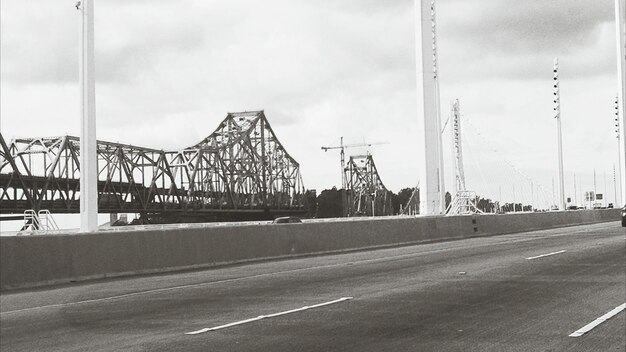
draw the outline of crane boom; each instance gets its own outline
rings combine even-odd
[[[358,147],[367,147],[375,145],[377,145],[390,144],[387,142],[379,142],[375,143],[371,143],[351,144],[347,145],[331,146],[322,146],[321,149],[325,151],[336,149],[344,149]]]

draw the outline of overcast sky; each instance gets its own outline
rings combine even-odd
[[[95,8],[98,139],[164,149],[180,149],[196,143],[211,133],[228,112],[264,109],[279,139],[300,165],[306,187],[320,190],[340,185],[339,153],[320,151],[322,145],[336,145],[342,135],[347,143],[390,142],[371,149],[384,183],[393,191],[417,184],[417,124],[413,0],[295,0],[233,1],[96,0]],[[573,174],[577,173],[578,191],[593,189],[593,169],[597,169],[598,193],[606,191],[613,200],[613,166],[617,160],[617,145],[612,122],[617,83],[613,0],[438,0],[437,10],[442,116],[446,120],[451,99],[459,98],[464,119],[465,153],[468,188],[495,199],[501,191],[505,201],[512,201],[512,186],[516,184],[516,200],[530,201],[530,180],[545,191],[544,198],[552,198],[552,178],[557,176],[556,123],[552,116],[552,61],[558,55],[561,65],[562,115],[567,195],[573,197]],[[4,138],[79,134],[78,47],[79,14],[72,0],[1,0],[1,125]],[[446,166],[450,166],[451,152],[446,149]],[[365,150],[351,149],[348,154],[362,154]]]

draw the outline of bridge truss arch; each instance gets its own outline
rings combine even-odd
[[[228,114],[213,133],[196,145],[177,151],[167,151],[103,141],[97,142],[98,168],[98,208],[100,213],[140,213],[147,222],[205,221],[270,219],[274,216],[304,213],[304,188],[298,162],[289,155],[274,133],[263,111]],[[80,146],[79,138],[71,136],[15,139],[7,145],[2,137],[2,150],[0,154],[0,209],[4,213],[21,213],[27,209],[46,209],[58,213],[79,213]]]
[[[347,193],[346,197],[347,213],[348,216],[372,216],[393,215],[392,198],[391,193],[384,185],[377,170],[374,160],[371,154],[363,155],[351,156],[344,171],[347,182]]]

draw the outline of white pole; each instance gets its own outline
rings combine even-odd
[[[555,197],[556,195],[556,191],[554,189],[554,176],[552,179],[552,205],[550,205],[550,210],[552,210],[552,208],[556,203]]]
[[[607,188],[606,187],[606,171],[604,171],[604,195],[602,197],[602,205],[605,206],[606,206],[606,199],[608,196],[608,194],[606,192]]]
[[[566,209],[565,201],[564,186],[563,159],[562,140],[561,118],[560,107],[560,91],[559,76],[558,72],[559,64],[558,58],[555,58],[554,61],[554,104],[555,116],[554,116],[557,120],[557,128],[558,150],[558,159],[559,181],[559,207],[561,211]]]
[[[594,193],[594,200],[595,202],[595,198],[597,194],[597,188],[596,175],[596,171],[594,167],[593,173],[593,177]]]
[[[422,142],[423,151],[418,155],[419,179],[422,186],[420,196],[420,212],[427,215],[440,214],[445,211],[445,191],[443,181],[441,123],[440,118],[437,61],[436,32],[434,0],[415,0],[415,25],[416,59],[417,96],[418,118],[418,137]]]
[[[531,213],[535,211],[535,186],[534,186],[532,181],[530,181],[530,211]]]
[[[515,186],[513,183],[513,211],[515,214],[516,210],[516,205],[515,190]]]
[[[621,180],[620,184],[621,188],[621,204],[625,206],[626,200],[626,76],[626,0],[615,0],[615,13],[616,35],[617,61],[618,83],[618,100],[621,136],[620,147],[620,160]]]
[[[577,207],[578,206],[577,199],[577,191],[576,180],[576,176],[575,172],[573,176],[574,182],[574,203]]]
[[[613,170],[614,196],[614,207],[619,207],[618,196],[618,192],[616,176],[616,171],[615,164],[613,164]]]
[[[98,195],[97,188],[97,155],[95,105],[95,78],[94,55],[94,21],[93,0],[83,0],[79,8],[81,12],[80,51],[80,70],[79,75],[80,79],[81,101],[80,105],[81,117],[80,150],[80,200],[81,222],[80,228],[83,233],[97,230]]]
[[[458,165],[457,159],[458,151],[456,147],[456,135],[454,119],[455,119],[455,103],[453,100],[450,105],[450,118],[448,119],[452,121],[452,128],[450,128],[451,134],[451,142],[453,147],[451,149],[453,164],[452,162],[452,167],[453,189],[452,198],[454,199],[458,193],[459,189],[458,182],[459,178]]]
[[[622,167],[622,163],[620,159],[621,153],[621,145],[622,147],[619,125],[615,127],[617,127],[617,141],[618,146],[617,150],[618,162],[618,170],[617,177],[621,182]],[[621,204],[621,189],[625,186],[626,186],[620,183],[616,195],[615,203],[617,207],[617,205]],[[616,122],[619,122],[619,116],[616,117]],[[619,112],[616,112],[616,115],[619,115]],[[616,109],[618,109],[618,107],[616,104]]]

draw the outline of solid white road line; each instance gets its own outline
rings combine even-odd
[[[580,329],[569,335],[569,337],[578,337],[583,335],[593,329],[600,324],[616,315],[622,311],[626,308],[626,303],[624,303],[590,323]]]
[[[316,308],[333,304],[341,302],[352,299],[354,297],[343,297],[336,300],[331,301],[310,306],[305,306],[300,308],[267,315],[261,315],[257,317],[231,323],[210,328],[206,328],[199,330],[185,333],[185,335],[195,335],[208,332],[222,329],[230,327],[244,324],[260,320],[279,316],[298,312],[310,309]]]
[[[562,250],[560,251],[554,252],[546,254],[530,257],[526,258],[526,260],[531,260],[535,259],[549,256],[559,254],[567,252],[565,251],[567,250]]]

